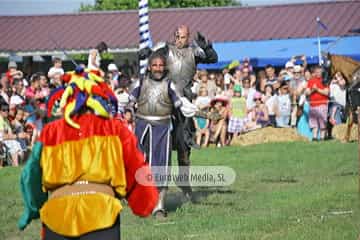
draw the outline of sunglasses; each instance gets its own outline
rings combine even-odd
[[[254,101],[258,101],[257,100],[261,101],[261,98],[254,98]]]

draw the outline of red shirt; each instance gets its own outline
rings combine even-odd
[[[321,94],[318,92],[314,92],[309,95],[310,100],[310,106],[317,106],[325,104],[328,104],[328,96]],[[309,80],[307,84],[307,88],[312,89],[315,84],[318,88],[319,89],[328,89],[328,87],[322,83],[322,78],[314,77]]]

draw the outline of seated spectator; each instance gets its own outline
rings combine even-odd
[[[271,126],[276,127],[276,118],[275,109],[276,101],[277,96],[275,95],[274,94],[273,86],[269,84],[268,83],[265,87],[265,95],[264,93],[262,99],[266,106],[268,110],[269,120]]]
[[[226,137],[227,125],[226,121],[228,116],[228,111],[227,107],[228,103],[228,99],[224,97],[215,97],[211,102],[211,112],[215,112],[221,116],[221,119],[217,120],[211,120],[210,123],[210,141],[216,143],[218,138],[219,138],[220,141],[217,146],[220,147],[225,146],[226,142]]]
[[[9,105],[3,104],[0,107],[0,134],[2,141],[7,148],[11,156],[11,161],[12,159],[11,165],[14,166],[18,166],[20,158],[22,158],[22,149],[20,144],[16,139],[16,134],[13,133],[10,123],[8,120],[9,109]]]
[[[276,126],[279,127],[290,127],[290,122],[291,108],[291,104],[289,92],[289,87],[287,82],[283,81],[280,86],[279,93],[279,94],[276,99],[275,107],[276,119]]]
[[[195,118],[194,116],[194,124],[196,131],[196,143],[202,147],[207,147],[209,139],[210,134],[209,125],[209,120],[205,118],[196,116]]]
[[[333,125],[341,124],[341,123],[345,122],[345,115],[346,93],[346,82],[341,72],[337,72],[334,76],[334,78],[330,85],[330,97],[331,101],[330,108],[330,115],[329,122]]]
[[[19,105],[16,109],[16,114],[15,119],[11,122],[12,128],[17,137],[16,139],[20,144],[22,148],[23,152],[27,152],[29,144],[29,140],[30,140],[29,136],[26,132],[25,130],[25,126],[23,121],[24,113],[24,109],[20,106]]]

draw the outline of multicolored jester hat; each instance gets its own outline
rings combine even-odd
[[[79,124],[73,121],[72,116],[85,106],[93,110],[95,114],[106,118],[110,117],[111,113],[117,113],[117,99],[113,92],[100,76],[100,72],[98,71],[84,69],[83,67],[79,66],[75,68],[75,71],[65,73],[62,78],[65,85],[54,89],[50,95],[47,104],[47,113],[48,117],[51,117],[53,107],[56,101],[60,99],[60,108],[63,112],[65,121],[71,126],[78,129],[80,128]]]

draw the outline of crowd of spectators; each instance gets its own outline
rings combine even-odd
[[[209,143],[214,143],[219,147],[230,145],[234,135],[238,135],[264,127],[294,128],[302,135],[314,141],[320,141],[331,137],[331,127],[345,121],[346,81],[340,72],[336,73],[329,83],[325,84],[322,78],[322,69],[319,65],[308,67],[305,56],[295,56],[288,61],[283,68],[276,70],[272,65],[268,65],[264,68],[255,72],[248,59],[244,59],[241,64],[225,68],[222,73],[210,73],[200,69],[194,78],[193,92],[198,96],[194,102],[200,109],[218,113],[222,117],[208,120],[200,116],[195,116],[194,121],[197,132],[197,143],[207,147]]]
[[[283,68],[277,71],[271,64],[262,69],[255,70],[250,63],[250,59],[245,59],[236,66],[227,67],[220,71],[207,72],[199,69],[194,77],[192,91],[197,96],[194,102],[200,110],[207,113],[207,119],[202,115],[194,116],[194,125],[196,129],[196,142],[204,148],[213,143],[219,147],[230,145],[234,136],[268,126],[277,127],[297,128],[299,133],[314,140],[323,140],[326,136],[325,131],[327,124],[334,125],[344,122],[345,92],[346,81],[340,73],[336,73],[329,85],[323,84],[321,77],[321,68],[317,66],[308,67],[305,56],[291,58]],[[61,59],[54,58],[52,67],[45,73],[37,72],[26,78],[15,62],[10,61],[6,72],[1,74],[0,85],[0,166],[9,165],[17,166],[27,157],[46,120],[46,101],[51,91],[62,85],[62,77],[64,73]],[[125,76],[116,64],[110,63],[107,67],[104,76],[106,81],[114,91],[119,101],[119,115],[122,120],[127,122],[130,130],[134,130],[133,110],[128,108],[129,88],[135,77],[131,78]]]

